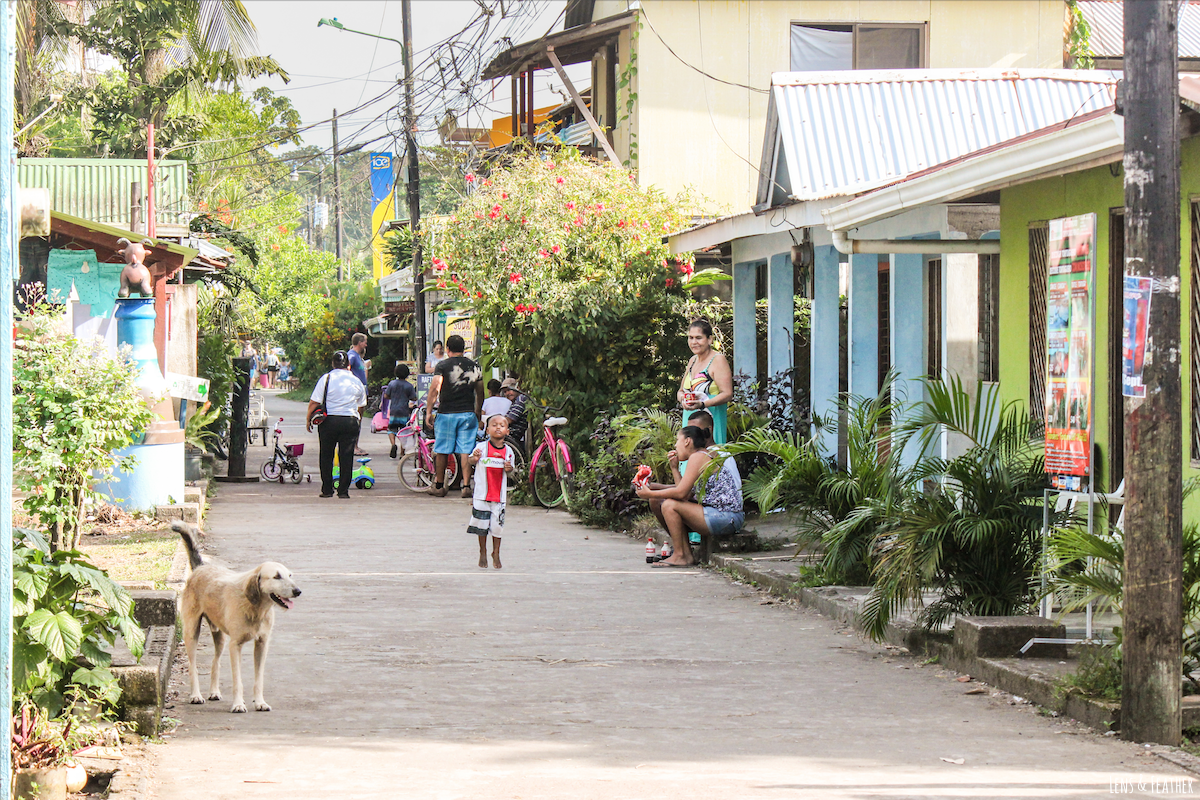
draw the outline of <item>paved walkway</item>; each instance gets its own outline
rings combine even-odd
[[[274,711],[231,715],[228,700],[199,706],[174,701],[180,732],[156,750],[155,796],[164,800],[235,798],[738,798],[988,797],[1073,798],[1108,796],[1112,781],[1141,781],[1185,774],[1129,745],[985,695],[968,696],[949,673],[863,642],[827,618],[767,599],[710,571],[648,569],[639,544],[623,536],[581,527],[563,512],[510,508],[502,571],[478,569],[476,539],[467,536],[468,501],[411,496],[398,483],[382,437],[362,436],[381,475],[375,490],[352,490],[353,501],[318,498],[318,483],[221,485],[207,521],[207,549],[238,567],[276,558],[292,568],[304,592],[293,611],[279,611],[268,665],[267,698]],[[272,398],[268,407],[287,418],[286,437],[295,442],[303,406]],[[316,440],[307,436],[309,462],[315,466]],[[200,661],[203,675],[212,652],[209,640]],[[249,687],[249,649],[243,667]]]

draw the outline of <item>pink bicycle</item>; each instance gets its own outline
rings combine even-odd
[[[570,451],[566,442],[556,436],[553,429],[568,424],[568,418],[556,416],[546,416],[543,421],[543,440],[530,459],[529,478],[533,496],[536,502],[547,508],[555,508],[568,499],[573,471]],[[546,407],[546,411],[559,411],[554,407]]]
[[[422,424],[422,408],[418,407],[412,413],[406,425],[396,432],[397,439],[413,435],[416,445],[416,450],[405,454],[398,460],[397,467],[398,477],[405,487],[411,491],[419,493],[427,492],[433,487],[435,480],[435,455],[432,449],[433,439],[425,436]],[[447,461],[445,479],[445,486],[452,488],[459,482],[459,462],[457,456],[448,456]]]

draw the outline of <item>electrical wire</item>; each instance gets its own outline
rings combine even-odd
[[[640,14],[656,37],[670,53],[681,63],[696,72],[709,79],[723,84],[764,94],[769,94],[769,90],[722,79],[707,72],[702,67],[697,67],[679,56],[665,41],[653,26],[644,7]],[[703,61],[703,49],[701,46],[700,50],[702,63]],[[697,3],[697,12],[702,7]]]

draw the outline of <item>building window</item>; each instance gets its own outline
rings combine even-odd
[[[1048,226],[1044,223],[1029,229],[1028,237],[1029,249],[1029,412],[1032,419],[1045,421],[1045,411],[1047,328],[1048,231]]]
[[[795,71],[820,71],[862,69],[911,69],[926,67],[926,23],[886,24],[882,23],[847,24],[836,25],[793,23],[791,27],[790,54],[790,70]]]
[[[942,281],[942,259],[933,259],[927,263],[926,298],[926,363],[928,377],[933,380],[941,380],[943,371],[942,354],[943,326]]]
[[[1191,254],[1190,277],[1191,282],[1189,315],[1190,321],[1191,412],[1190,416],[1191,438],[1191,460],[1200,460],[1200,203],[1192,202],[1190,206],[1191,240]]]
[[[979,341],[977,357],[978,367],[978,380],[986,382],[998,382],[999,376],[998,342],[999,338],[999,254],[980,254],[978,258],[978,331]]]

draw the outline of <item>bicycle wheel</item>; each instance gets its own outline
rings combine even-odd
[[[297,484],[301,483],[303,479],[303,470],[298,462],[293,462],[288,466],[289,478],[293,484]]]
[[[445,476],[445,485],[448,490],[456,489],[460,488],[461,481],[460,478],[460,470],[459,457],[456,455],[447,456],[447,464]]]
[[[534,455],[531,467],[531,488],[533,496],[536,502],[546,508],[554,508],[561,504],[564,500],[563,484],[557,476],[548,451],[539,451]]]
[[[282,466],[274,458],[263,463],[260,472],[263,479],[267,481],[278,481],[282,473]]]
[[[559,481],[562,493],[562,501],[568,502],[574,486],[574,478],[573,465],[570,456],[570,452],[566,443],[560,440],[558,443],[559,453]]]
[[[421,493],[428,492],[433,484],[433,479],[431,474],[425,467],[418,452],[406,453],[398,462],[397,467],[398,476],[403,485],[412,492]]]

